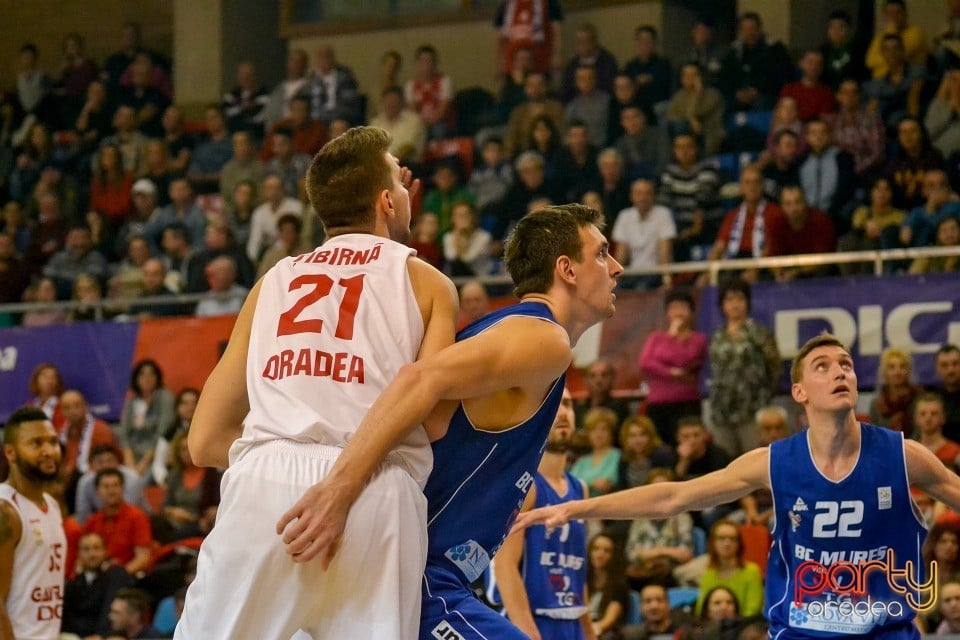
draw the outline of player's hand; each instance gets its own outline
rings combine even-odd
[[[530,510],[519,514],[511,530],[511,534],[522,531],[531,526],[542,524],[549,530],[559,527],[567,523],[570,518],[567,512],[566,507],[569,503],[562,504]]]
[[[276,529],[293,561],[299,563],[307,562],[319,555],[323,570],[327,570],[339,548],[350,508],[354,500],[344,497],[343,492],[331,486],[329,482],[325,481],[315,485],[306,491],[303,497],[295,503],[291,509],[283,515],[277,524]]]
[[[419,191],[421,187],[421,183],[420,179],[414,179],[412,172],[408,167],[401,167],[401,173],[400,180],[404,187],[407,188],[410,198],[413,199]]]

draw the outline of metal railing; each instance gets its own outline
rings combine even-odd
[[[623,273],[624,278],[652,275],[707,274],[707,282],[716,285],[722,272],[752,269],[772,269],[790,267],[812,267],[858,263],[872,263],[875,276],[884,276],[884,265],[889,262],[900,262],[923,258],[960,256],[960,247],[925,247],[919,248],[841,252],[773,257],[673,263],[650,268],[627,268]],[[21,303],[0,305],[0,313],[21,314],[31,311],[47,311],[58,309],[69,311],[76,309],[98,309],[105,317],[110,315],[122,317],[129,312],[130,307],[145,307],[176,304],[185,307],[211,297],[211,292],[201,293],[134,298],[113,299],[109,298],[92,302],[65,301],[50,303]],[[473,278],[467,277],[452,278],[457,285],[473,280],[489,285],[508,286],[512,284],[509,276],[500,274]],[[233,297],[230,293],[218,297],[223,300]],[[131,316],[130,320],[138,319]]]

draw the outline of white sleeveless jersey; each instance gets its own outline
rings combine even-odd
[[[51,496],[45,493],[46,512],[18,492],[7,482],[0,485],[0,499],[10,503],[19,514],[22,525],[21,537],[15,549],[12,579],[6,602],[7,610],[16,640],[54,640],[59,638],[61,625],[66,551],[66,540],[59,506]]]
[[[423,319],[409,279],[407,261],[416,251],[388,239],[366,234],[347,234],[333,238],[311,252],[282,260],[263,277],[251,330],[246,373],[250,410],[244,422],[243,434],[231,450],[231,463],[252,444],[279,438],[344,447],[370,407],[403,366],[416,360],[424,334]],[[418,427],[395,448],[388,459],[404,467],[422,487],[432,466],[432,453],[423,427]]]

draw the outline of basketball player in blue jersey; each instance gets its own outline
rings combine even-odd
[[[779,640],[815,638],[919,638],[913,621],[917,612],[936,605],[936,573],[924,570],[921,549],[926,532],[908,489],[912,484],[953,509],[960,509],[960,479],[919,442],[904,440],[901,433],[857,422],[854,411],[858,394],[853,360],[841,342],[826,333],[807,342],[798,353],[791,368],[792,398],[804,407],[809,429],[788,438],[746,453],[723,469],[686,482],[649,485],[589,500],[570,502],[520,515],[516,529],[539,523],[554,527],[579,518],[661,518],[731,502],[759,488],[769,488],[773,493],[775,522],[766,580],[766,616],[770,624],[770,637]]]
[[[420,638],[524,639],[528,636],[476,598],[468,586],[485,570],[505,538],[529,491],[563,392],[565,373],[572,360],[571,347],[587,329],[614,313],[614,288],[622,268],[609,253],[601,213],[581,205],[565,205],[536,210],[519,221],[506,244],[505,261],[520,303],[488,314],[460,331],[455,344],[402,370],[370,409],[326,479],[311,488],[278,523],[277,530],[292,557],[306,563],[319,554],[324,566],[336,552],[350,506],[394,442],[422,422],[432,443],[435,464],[424,491],[427,498],[428,552],[424,578]]]
[[[549,532],[541,525],[508,536],[494,562],[496,581],[507,616],[516,626],[533,640],[592,640],[596,637],[590,619],[586,595],[587,550],[586,527],[582,521],[571,521],[563,527]],[[547,440],[546,448],[537,470],[534,484],[527,495],[522,511],[582,498],[589,495],[584,483],[565,470],[567,452],[571,445],[575,422],[572,397],[564,390],[560,406]]]

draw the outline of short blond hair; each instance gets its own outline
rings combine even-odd
[[[792,362],[790,371],[791,383],[796,383],[802,381],[803,366],[805,358],[815,349],[827,346],[835,346],[846,350],[846,346],[834,335],[827,333],[822,333],[806,342],[800,349],[794,358]]]

